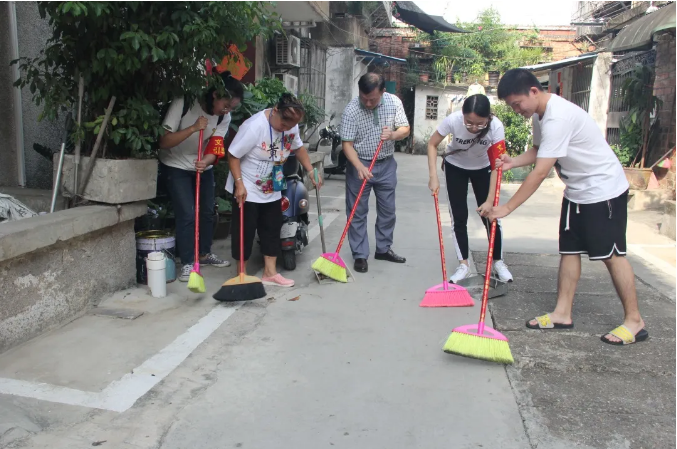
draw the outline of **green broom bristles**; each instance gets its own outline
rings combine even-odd
[[[196,271],[191,271],[188,282],[187,287],[191,292],[196,293],[205,293],[206,289],[203,277]]]
[[[320,257],[312,264],[312,269],[326,276],[339,282],[347,283],[347,272],[345,268],[329,260],[324,257]]]
[[[514,360],[507,341],[475,335],[458,332],[452,332],[445,344],[443,348],[444,352],[457,355],[488,361],[506,364],[513,364]]]

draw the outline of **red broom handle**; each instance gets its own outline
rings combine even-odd
[[[360,199],[362,195],[368,180],[366,177],[363,181],[361,188],[356,199],[350,215],[343,232],[342,236],[340,240],[336,251],[336,255],[338,255],[346,237],[349,227],[358,207]],[[381,140],[378,145],[375,153],[369,167],[369,172],[371,172],[374,166],[381,149],[384,140]]]
[[[437,223],[438,229],[438,233],[440,248],[441,263],[442,269],[444,290],[448,290],[448,282],[446,266],[445,252],[444,248],[442,227],[440,215],[438,194],[437,191],[434,195],[434,199],[436,212]]]
[[[240,205],[239,210],[240,208],[240,282],[243,283],[245,275],[244,246],[244,200]]]
[[[199,224],[200,202],[200,172],[196,170],[196,194],[195,217],[195,237],[194,260],[195,265],[199,264]],[[201,129],[199,133],[198,153],[197,157],[200,162],[202,155],[203,139],[203,130]]]
[[[478,334],[482,336],[484,329],[484,324],[490,284],[491,269],[493,258],[494,245],[497,225],[497,220],[492,221],[489,242],[489,246],[485,274],[485,279],[482,297],[480,317],[478,327]],[[497,178],[495,190],[495,196],[493,206],[497,207],[499,203],[499,199],[502,173],[502,166],[497,169]]]

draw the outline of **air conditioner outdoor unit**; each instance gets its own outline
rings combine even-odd
[[[275,73],[274,78],[281,80],[287,90],[295,95],[298,95],[298,88],[299,84],[298,77],[289,74],[283,73]]]
[[[300,38],[290,35],[286,36],[277,36],[276,47],[276,63],[280,66],[289,65],[297,67],[300,67],[300,57],[301,43]]]

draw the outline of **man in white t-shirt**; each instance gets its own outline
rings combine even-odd
[[[504,169],[536,164],[534,168],[517,191],[505,205],[493,208],[487,215],[491,220],[505,217],[527,200],[536,191],[553,166],[565,185],[560,221],[559,236],[560,261],[557,304],[553,312],[527,321],[527,327],[535,329],[573,329],[572,312],[573,300],[581,269],[580,254],[588,254],[589,260],[601,260],[606,264],[624,308],[625,316],[624,323],[601,337],[605,343],[620,345],[646,340],[648,335],[638,308],[633,269],[626,258],[627,200],[629,186],[621,165],[592,118],[582,109],[556,95],[544,92],[537,78],[528,70],[514,69],[505,73],[498,86],[498,96],[516,112],[528,119],[533,118],[533,148],[513,159],[505,155],[500,158]]]

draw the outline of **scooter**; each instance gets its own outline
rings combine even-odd
[[[337,126],[332,125],[331,122],[335,117],[335,113],[331,114],[327,127],[320,130],[320,138],[317,143],[314,151],[318,151],[321,146],[325,147],[329,146],[331,151],[325,152],[324,165],[324,173],[327,180],[331,175],[338,174],[344,174],[347,166],[347,159],[342,149],[342,145],[339,131]]]
[[[281,192],[282,196],[281,204],[283,216],[283,223],[280,236],[283,266],[285,270],[291,271],[296,268],[296,253],[301,254],[304,247],[309,244],[308,233],[309,219],[308,215],[309,207],[309,194],[303,182],[298,161],[295,155],[291,154],[283,165],[283,172],[288,187]]]

